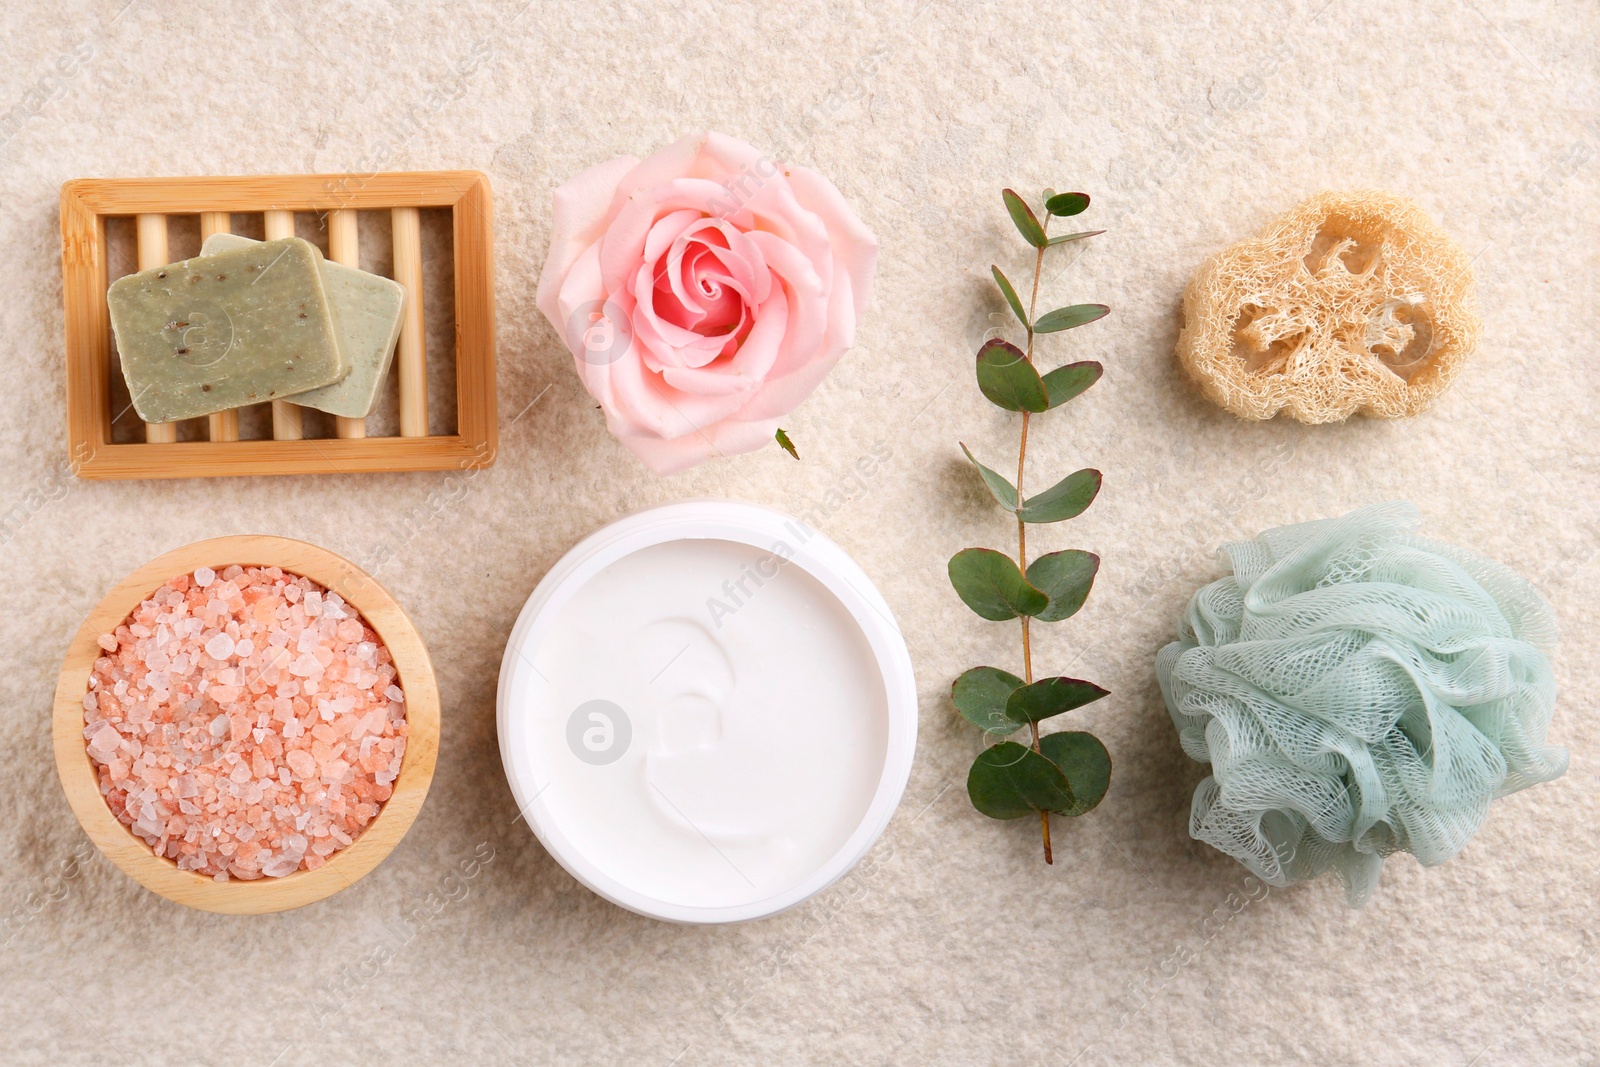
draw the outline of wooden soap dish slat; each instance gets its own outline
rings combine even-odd
[[[400,437],[422,437],[427,435],[427,410],[423,311],[420,296],[422,280],[422,258],[420,216],[417,207],[401,206],[392,209],[393,276],[407,292],[393,369],[398,379],[400,402],[399,419]]]
[[[492,465],[497,447],[491,193],[487,177],[475,170],[374,174],[73,180],[61,190],[68,434],[71,466],[81,478],[110,479],[467,469]],[[335,419],[335,438],[305,438],[300,408],[285,400],[273,403],[273,440],[239,440],[237,411],[208,416],[206,441],[178,441],[177,424],[149,424],[142,443],[115,443],[112,438],[111,383],[120,370],[113,346],[105,295],[109,282],[105,219],[122,216],[136,218],[140,269],[167,263],[167,216],[199,215],[202,237],[231,229],[233,213],[261,213],[266,237],[293,235],[295,212],[313,212],[327,216],[330,260],[357,266],[357,211],[388,210],[393,220],[393,275],[407,290],[405,315],[393,370],[399,389],[399,437],[370,437],[363,420]],[[454,258],[456,433],[429,435],[421,280],[425,263],[418,210],[426,208],[451,209]]]

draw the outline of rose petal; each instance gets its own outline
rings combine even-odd
[[[553,198],[551,246],[541,273],[535,303],[558,330],[562,330],[566,316],[557,311],[555,300],[571,269],[580,256],[599,240],[609,219],[609,207],[621,177],[635,167],[636,161],[630,157],[618,157],[583,171],[557,188]]]
[[[680,391],[667,382],[661,374],[651,372],[641,360],[620,360],[605,368],[612,403],[606,408],[609,426],[615,434],[625,426],[633,436],[646,432],[668,440],[700,432],[733,415],[748,401],[748,392],[731,395],[704,395]],[[623,421],[614,425],[610,419],[613,414],[621,416]]]
[[[651,370],[658,372],[670,366],[698,366],[709,362],[719,354],[723,344],[722,337],[709,337],[660,317],[654,307],[655,285],[646,268],[641,268],[635,278],[633,289],[635,308],[631,321],[635,342],[639,347],[639,353]]]
[[[704,179],[679,178],[653,188],[635,191],[623,199],[620,209],[600,240],[601,270],[603,283],[609,292],[625,286],[645,256],[645,247],[650,233],[659,218],[679,210],[702,211],[721,194],[721,187]]]
[[[654,263],[670,250],[684,235],[704,220],[704,215],[689,209],[672,211],[657,219],[651,226],[647,235],[643,256],[645,263]]]
[[[856,320],[863,318],[868,308],[878,255],[878,241],[833,184],[810,168],[795,166],[788,169],[788,180],[797,202],[815,214],[825,224],[835,261],[842,265],[850,279]]]
[[[705,431],[670,440],[636,437],[619,437],[621,443],[643,461],[655,473],[663,476],[681,472],[712,458],[725,458],[755,451],[771,443],[777,426],[777,420],[759,422],[724,421]]]
[[[732,358],[711,369],[676,367],[663,370],[663,377],[671,385],[682,392],[710,395],[748,394],[761,385],[776,356],[785,335],[788,315],[786,298],[780,293],[764,307],[756,318],[749,334]]]
[[[786,360],[787,374],[775,369],[768,377],[761,391],[753,397],[748,408],[740,412],[741,417],[751,419],[776,419],[789,413],[814,391],[816,387],[849,348],[845,338],[854,338],[855,322],[854,313],[855,301],[848,274],[842,273],[831,294],[827,314],[827,325],[824,339],[810,359],[790,359]]]

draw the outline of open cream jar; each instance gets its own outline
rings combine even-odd
[[[782,912],[827,887],[859,861],[885,828],[907,782],[916,740],[916,696],[909,654],[887,605],[859,567],[835,544],[797,520],[766,508],[726,501],[696,501],[651,509],[614,522],[577,545],[540,581],[511,633],[499,678],[498,727],[503,761],[518,807],[549,852],[578,880],[608,900],[642,914],[691,924],[744,921]]]

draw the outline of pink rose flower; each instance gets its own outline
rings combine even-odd
[[[538,285],[537,304],[573,351],[578,374],[605,413],[609,430],[659,475],[682,471],[711,457],[747,453],[772,440],[779,420],[808,396],[851,344],[869,300],[877,253],[876,240],[830,182],[808,168],[776,164],[744,142],[714,132],[685,137],[642,162],[623,156],[580,173],[555,191],[551,247]]]

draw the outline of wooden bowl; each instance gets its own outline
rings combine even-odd
[[[350,885],[377,866],[400,841],[416,817],[432,780],[439,739],[439,700],[433,670],[422,640],[402,610],[378,583],[344,558],[308,543],[274,536],[246,535],[207,539],[164,554],[124,578],[91,612],[72,640],[60,674],[54,703],[53,740],[58,773],[72,810],[101,853],[142,885],[175,902],[206,911],[234,914],[260,914],[290,909],[318,901]],[[196,872],[180,870],[174,861],[158,856],[113,814],[102,794],[84,739],[83,700],[99,650],[97,636],[111,631],[168,579],[205,565],[217,571],[231,565],[272,566],[315,580],[354,607],[390,650],[404,693],[409,734],[401,768],[391,795],[362,833],[315,871],[299,870],[286,876],[221,882]]]

